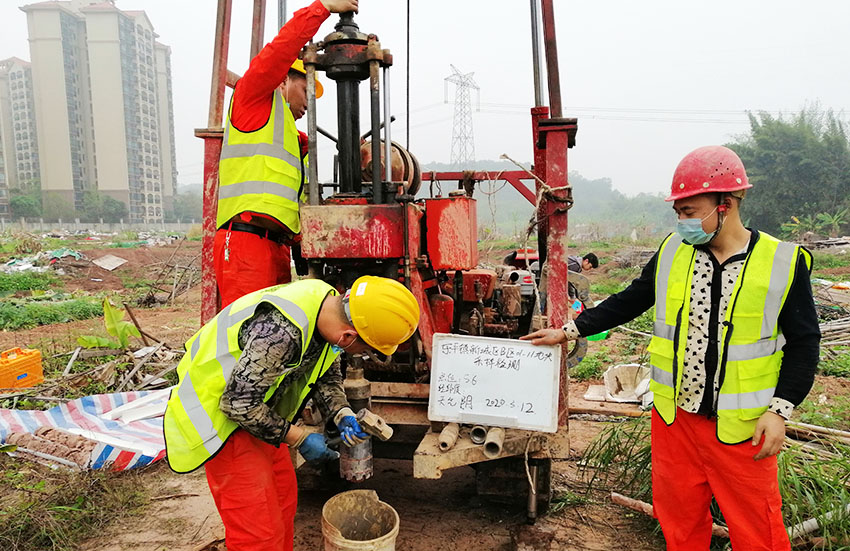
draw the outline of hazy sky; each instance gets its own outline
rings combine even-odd
[[[579,117],[578,143],[570,153],[570,168],[589,178],[610,177],[615,188],[628,194],[665,191],[679,158],[697,146],[724,142],[749,128],[744,110],[797,111],[809,101],[840,111],[850,107],[850,80],[848,76],[850,4],[847,0],[813,0],[806,2],[783,0],[688,0],[602,1],[556,0],[555,5],[564,115]],[[450,64],[474,75],[480,87],[481,110],[474,113],[476,159],[497,159],[502,152],[527,163],[531,156],[529,107],[533,104],[529,2],[525,0],[411,0],[411,149],[421,162],[450,160],[453,105],[444,103],[444,78],[451,73]],[[177,157],[180,184],[201,183],[203,142],[193,136],[193,128],[206,126],[216,6],[215,0],[118,0],[119,9],[146,10],[162,42],[172,47]],[[357,21],[364,32],[375,33],[394,54],[395,65],[391,74],[392,112],[399,118],[393,126],[393,139],[405,142],[406,1],[398,0],[361,0]],[[19,10],[20,0],[0,0],[0,59],[15,56],[29,60],[25,14]],[[235,0],[230,69],[242,73],[247,66],[252,1]],[[334,87],[326,85],[326,94],[319,102],[319,125],[336,134]],[[330,142],[320,136],[321,177],[329,177]],[[269,0],[266,41],[275,33],[277,1]],[[332,16],[316,35],[321,38],[331,31],[337,16]],[[308,2],[287,0],[290,14]],[[361,88],[361,104],[369,103],[366,85]],[[369,121],[364,109],[360,124]],[[298,124],[306,131],[306,118]]]

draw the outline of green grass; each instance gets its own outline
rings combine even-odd
[[[570,377],[575,380],[582,381],[601,378],[602,374],[612,363],[607,346],[600,346],[599,348],[588,353],[581,362],[570,370]]]
[[[18,272],[14,273],[0,273],[0,293],[5,292],[12,292],[30,290],[46,290],[61,285],[60,280],[54,275],[50,273],[28,272]]]
[[[0,330],[14,331],[42,325],[88,319],[103,315],[103,310],[100,302],[86,299],[74,299],[56,302],[41,302],[17,303],[10,301],[0,301]]]
[[[569,491],[563,491],[553,497],[546,515],[551,515],[555,514],[567,508],[579,506],[587,504],[589,500],[586,496],[573,493]]]
[[[839,254],[815,251],[813,254],[814,259],[813,266],[815,270],[834,268],[850,267],[850,254]]]
[[[149,500],[138,472],[113,473],[100,471],[75,472],[64,470],[55,470],[0,454],[0,486],[4,499],[0,507],[0,549],[22,551],[69,551],[77,548],[80,542],[100,533],[104,527],[113,520],[131,515]]]
[[[627,284],[624,282],[608,278],[598,280],[590,285],[590,291],[592,294],[609,296],[618,293],[626,288]]]

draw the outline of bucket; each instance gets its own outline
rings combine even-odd
[[[397,512],[389,505],[379,500],[375,490],[352,490],[338,494],[326,502],[322,510],[322,531],[325,551],[394,551],[399,528],[399,518]]]

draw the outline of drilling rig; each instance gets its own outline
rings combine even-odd
[[[306,274],[346,290],[359,275],[375,275],[397,279],[410,289],[422,310],[418,331],[389,358],[372,354],[344,359],[345,389],[353,406],[367,407],[393,427],[393,438],[386,442],[374,441],[373,456],[412,459],[414,477],[439,479],[443,470],[464,465],[474,465],[480,493],[527,500],[529,519],[550,501],[551,460],[568,457],[568,368],[582,360],[587,343],[583,339],[561,355],[557,433],[551,435],[507,428],[499,454],[484,454],[484,448],[471,442],[465,430],[451,450],[441,451],[438,439],[443,424],[430,422],[427,416],[433,336],[440,332],[516,339],[539,327],[561,327],[568,319],[567,221],[573,197],[567,179],[567,152],[576,143],[577,119],[562,117],[553,7],[553,0],[531,0],[535,104],[530,110],[534,157],[533,169],[501,172],[500,176],[534,206],[541,269],[546,293],[537,293],[535,277],[520,264],[489,269],[479,267],[476,183],[490,180],[490,174],[472,171],[422,173],[415,156],[391,140],[390,75],[394,59],[375,34],[360,31],[353,12],[341,14],[332,32],[319,42],[310,42],[301,53],[307,76],[309,157],[308,202],[301,206],[301,254],[306,261]],[[210,108],[209,127],[195,132],[205,140],[204,251],[211,253],[214,233],[225,87],[239,78],[226,68],[232,0],[219,0]],[[322,183],[318,176],[316,74],[321,72],[337,85],[337,162],[334,181]],[[204,254],[202,322],[216,314],[216,289],[210,254]],[[255,0],[251,56],[259,52],[265,15],[265,0]],[[541,15],[550,105],[543,106],[538,11]],[[421,199],[416,197],[422,182],[456,184],[458,189]],[[368,80],[369,129],[361,138],[360,87]],[[573,273],[568,276],[586,307],[590,307],[587,281]]]

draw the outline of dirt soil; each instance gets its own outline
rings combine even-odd
[[[468,467],[448,470],[440,480],[417,480],[412,478],[412,462],[399,460],[376,460],[374,478],[356,487],[376,489],[381,499],[396,509],[401,519],[397,548],[412,551],[430,551],[443,548],[509,551],[511,547],[511,533],[525,526],[524,502],[506,506],[483,500],[476,495],[474,471]],[[153,501],[137,515],[107,528],[103,535],[87,542],[79,548],[85,551],[166,550],[223,550],[223,528],[210,496],[203,470],[183,476],[172,473],[163,462],[148,470],[149,492],[152,496],[197,494]],[[597,551],[614,549],[622,544],[622,534],[629,534],[630,550],[649,551],[663,548],[663,541],[646,529],[647,520],[639,515],[602,501],[568,508],[538,520],[538,525],[553,531],[558,550]],[[554,465],[553,482],[557,492],[581,493],[583,486],[576,483],[577,463],[584,449],[607,423],[574,418],[570,423],[571,459]],[[302,488],[299,492],[299,506],[296,521],[295,550],[313,550],[322,548],[321,511],[323,505],[336,492]],[[580,403],[588,383],[577,383],[571,388],[571,400]]]
[[[359,487],[376,489],[380,497],[398,511],[401,521],[397,548],[412,551],[429,551],[442,549],[511,550],[511,533],[525,526],[524,502],[508,506],[494,504],[476,496],[474,471],[467,467],[447,471],[441,480],[413,480],[411,461],[376,460],[374,477]],[[163,461],[144,471],[146,491],[152,498],[147,506],[132,516],[106,527],[100,536],[82,544],[81,551],[117,551],[132,550],[223,551],[223,527],[208,490],[203,470],[182,476],[171,472]],[[536,525],[552,532],[556,549],[568,551],[598,551],[622,548],[639,551],[664,549],[663,539],[651,529],[649,521],[641,514],[610,504],[603,495],[592,495],[588,504],[566,507],[559,512],[542,517]],[[123,290],[122,278],[155,279],[163,264],[174,251],[174,245],[147,249],[100,249],[85,252],[90,259],[111,253],[131,261],[111,273],[92,265],[74,276],[81,290]],[[199,328],[200,291],[197,287],[177,300],[175,306],[134,310],[144,330],[178,348]],[[571,458],[553,465],[554,494],[569,492],[583,496],[584,487],[577,478],[578,463],[586,447],[611,421],[609,417],[580,415],[570,419]],[[103,334],[101,318],[10,333],[0,331],[0,347],[41,346],[44,352],[62,353],[72,349],[77,334]],[[321,508],[334,492],[302,488],[299,493],[295,550],[322,549]],[[570,384],[571,407],[599,408],[599,404],[581,399],[591,381]],[[850,394],[850,380],[819,377],[825,395]],[[186,242],[179,254],[189,260],[199,252],[199,244]],[[612,351],[625,336],[616,333],[605,344]],[[489,251],[494,261],[503,258],[508,251]],[[635,411],[634,406],[605,405]],[[67,288],[74,288],[68,277]],[[102,282],[86,281],[98,277]]]

